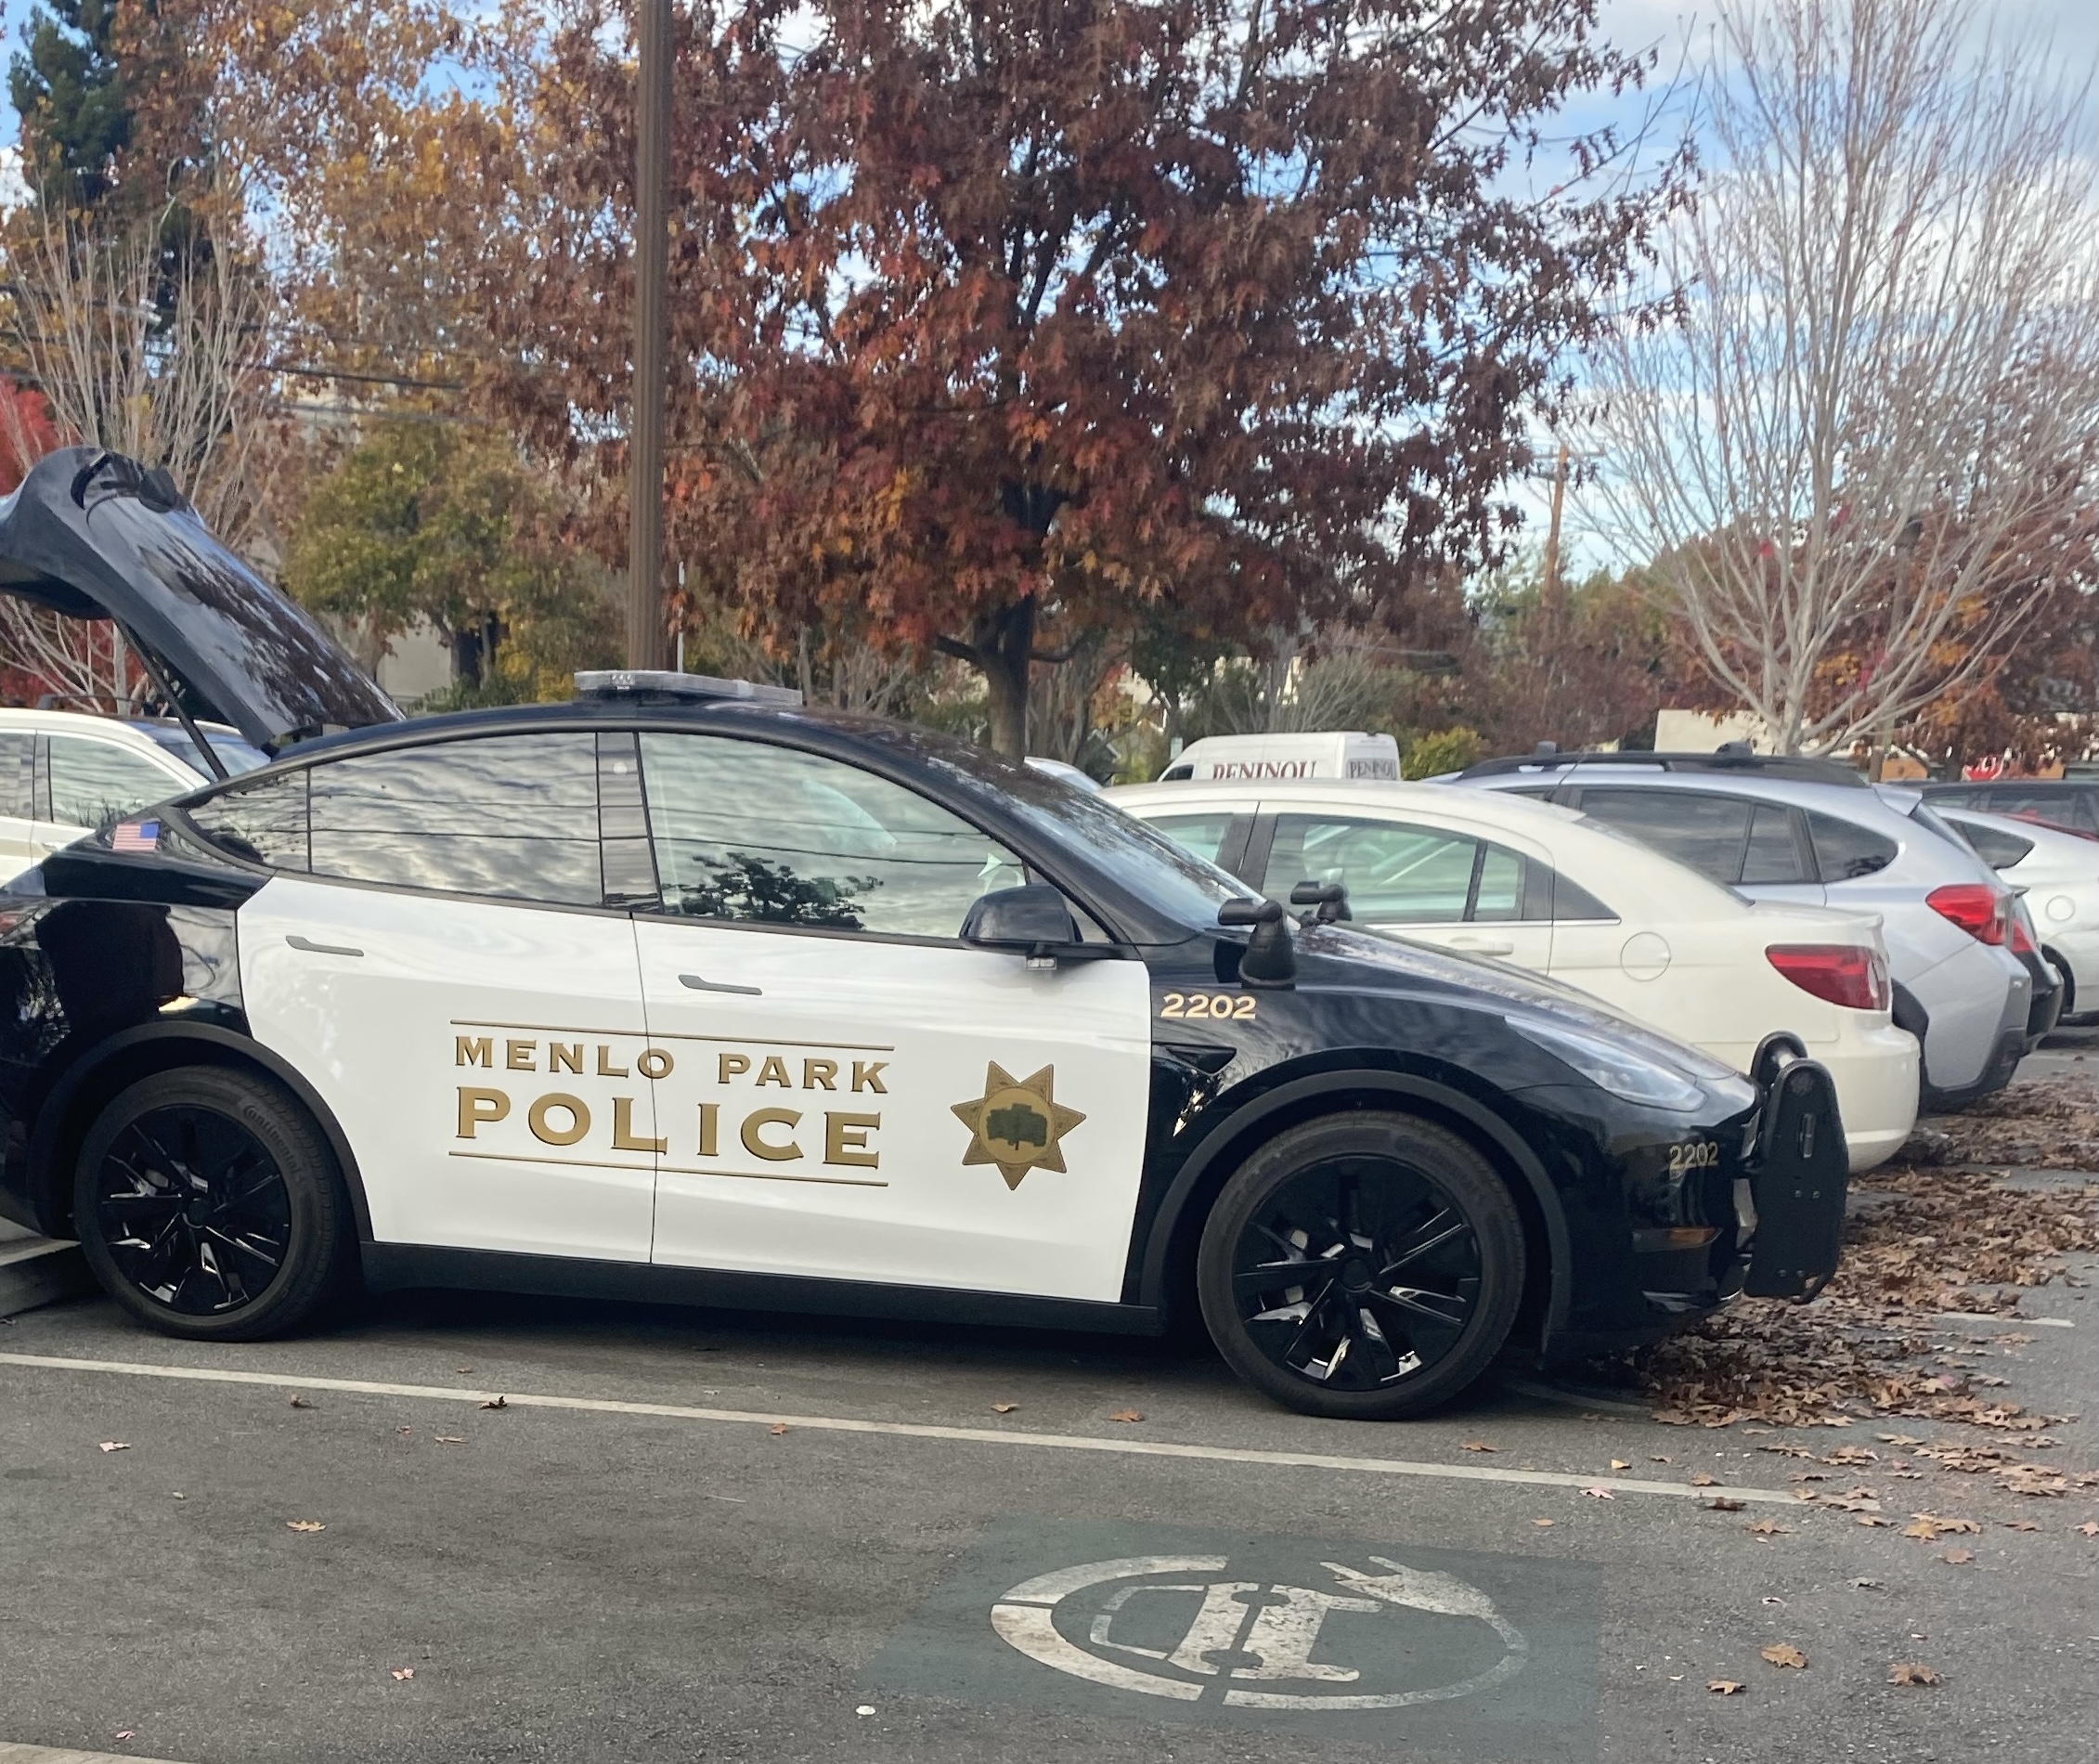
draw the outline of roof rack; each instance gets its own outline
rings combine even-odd
[[[1711,753],[1623,751],[1559,751],[1552,743],[1541,743],[1531,754],[1482,760],[1458,773],[1462,778],[1511,774],[1528,771],[1555,772],[1587,766],[1638,767],[1677,772],[1735,772],[1846,786],[1871,787],[1859,772],[1835,760],[1812,757],[1756,754],[1745,743],[1728,743]]]
[[[800,690],[773,684],[665,670],[606,669],[577,671],[574,679],[579,697],[661,696],[696,701],[726,699],[770,705],[800,706],[804,700]]]

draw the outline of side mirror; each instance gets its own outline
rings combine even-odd
[[[1047,956],[1052,950],[1080,943],[1082,934],[1061,892],[1047,884],[1030,884],[985,893],[972,903],[961,927],[961,940],[977,947],[1015,950],[1034,956]]]
[[[1281,904],[1273,901],[1234,899],[1220,905],[1217,923],[1224,927],[1251,926],[1252,931],[1239,963],[1239,979],[1248,987],[1282,989],[1293,986],[1297,972],[1294,948],[1286,926],[1287,915]]]
[[[1323,883],[1308,879],[1295,884],[1290,896],[1291,905],[1314,907],[1318,910],[1305,922],[1331,923],[1352,919],[1345,886],[1340,883]]]

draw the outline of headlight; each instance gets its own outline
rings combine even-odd
[[[1551,1022],[1509,1018],[1509,1026],[1526,1039],[1574,1069],[1602,1089],[1624,1099],[1672,1110],[1690,1111],[1706,1104],[1705,1093],[1685,1073],[1623,1043]]]

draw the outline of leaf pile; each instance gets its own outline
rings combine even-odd
[[[1920,1126],[1898,1154],[1898,1162],[1916,1166],[1963,1164],[2072,1171],[2099,1170],[2099,1097],[2088,1084],[2023,1081],[1976,1102],[1958,1114],[1934,1117]]]
[[[1720,1426],[1746,1419],[1784,1426],[1843,1425],[1854,1415],[1897,1416],[2038,1435],[2051,1421],[1994,1393],[2005,1383],[1948,1340],[1957,1329],[1943,1313],[2016,1314],[2019,1289],[2043,1286],[2065,1275],[2064,1257],[2099,1251],[2099,1184],[2015,1187],[1996,1172],[1951,1168],[1986,1150],[2015,1151],[2030,1162],[2058,1170],[2099,1167],[2099,1097],[2058,1084],[2013,1086],[1969,1117],[1938,1117],[1927,1131],[1930,1161],[1897,1161],[1853,1180],[1864,1202],[1846,1222],[1844,1265],[1812,1305],[1745,1299],[1634,1357],[1634,1370],[1665,1421]],[[2018,1492],[2052,1492],[2053,1473],[2007,1461],[1988,1465]],[[2022,1338],[1995,1333],[1987,1347],[2017,1346]]]

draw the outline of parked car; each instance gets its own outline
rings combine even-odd
[[[1483,762],[1452,777],[1465,787],[1511,791],[1577,808],[1749,898],[1879,913],[1892,970],[1895,1022],[1915,1033],[1923,1045],[1923,1104],[1927,1109],[1955,1108],[2007,1084],[2027,1048],[2034,980],[2014,952],[2010,889],[1931,812],[1915,791],[1869,785],[1856,772],[1829,760],[1721,754],[1540,754]]]
[[[1987,783],[1927,784],[1920,786],[1922,796],[1937,809],[1954,808],[2031,822],[2099,839],[2099,779],[2054,780],[2004,779]]]
[[[123,720],[58,710],[0,708],[0,875],[13,876],[99,826],[214,779],[188,732],[175,720]],[[225,724],[200,724],[199,729],[230,775],[265,764],[266,757]]]
[[[1770,1035],[1793,1033],[1834,1078],[1853,1170],[1882,1162],[1908,1137],[1919,1105],[1918,1042],[1890,1021],[1891,987],[1877,914],[1843,913],[1807,903],[1754,903],[1578,811],[1483,792],[1457,793],[1427,783],[1155,784],[1110,790],[1109,800],[1286,905],[1303,883],[1342,885],[1351,922],[1362,927],[1510,964],[1585,990],[1627,1018],[1691,1044],[1745,1073]]]
[[[2062,978],[2061,1017],[2068,1019],[2099,1007],[2099,842],[2028,821],[1941,805],[1935,810],[1939,818],[1954,828],[2006,882],[2021,892],[2021,902],[2028,911],[2043,957]]]

